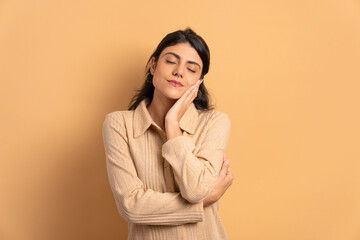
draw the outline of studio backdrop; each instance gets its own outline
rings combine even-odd
[[[129,101],[144,81],[145,64],[161,39],[169,32],[190,27],[205,39],[211,50],[210,70],[204,80],[217,110],[228,113],[231,121],[231,132],[228,146],[226,150],[235,179],[232,185],[221,199],[219,212],[230,240],[360,240],[360,234],[360,94],[360,2],[355,0],[314,0],[294,1],[272,0],[238,1],[127,1],[111,0],[101,1],[3,0],[0,6],[0,240],[67,240],[127,239],[127,223],[120,217],[108,182],[101,129],[106,113],[127,109]]]

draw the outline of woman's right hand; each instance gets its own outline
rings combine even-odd
[[[223,162],[222,167],[219,173],[217,180],[213,189],[210,193],[203,201],[203,206],[205,207],[210,205],[214,203],[219,200],[228,188],[232,183],[234,178],[231,171],[230,166],[230,164],[228,160],[225,152],[224,151],[223,158]]]

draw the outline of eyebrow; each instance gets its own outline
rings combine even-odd
[[[170,54],[174,56],[178,59],[180,60],[181,57],[177,54],[172,52],[168,52],[164,54],[164,56],[168,54]],[[201,70],[201,66],[196,62],[192,61],[187,61],[187,63],[193,64],[197,65]]]

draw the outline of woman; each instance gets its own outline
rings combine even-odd
[[[133,98],[128,111],[117,111],[107,114],[103,126],[103,134],[109,182],[120,214],[128,223],[128,239],[161,240],[182,239],[191,240],[202,239],[211,240],[228,239],[225,230],[218,213],[218,200],[232,183],[233,178],[225,152],[230,130],[230,121],[227,114],[215,110],[209,104],[209,96],[203,82],[205,76],[209,69],[210,53],[206,42],[191,29],[187,28],[168,34],[160,43],[155,51],[149,59],[146,69],[146,80],[141,90]]]

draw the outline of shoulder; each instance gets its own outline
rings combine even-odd
[[[126,118],[131,117],[133,112],[135,111],[131,110],[117,110],[119,111],[114,111],[106,114],[105,117],[106,120],[108,118],[113,119],[111,118],[118,119],[122,119]]]
[[[214,109],[210,110],[208,110],[202,111],[198,110],[199,116],[200,121],[203,121],[210,126],[217,125],[226,126],[230,126],[230,118],[228,114],[224,112]]]
[[[199,112],[200,120],[203,124],[202,134],[205,135],[207,139],[213,141],[214,144],[218,144],[220,146],[225,146],[221,144],[227,144],[227,139],[228,139],[230,135],[231,127],[230,118],[228,114],[224,112],[216,110],[207,110],[200,113]]]
[[[117,129],[125,129],[127,126],[126,122],[132,122],[128,120],[131,120],[133,115],[133,110],[117,110],[119,111],[114,111],[106,114],[105,117],[103,124],[103,128],[107,127],[111,127]]]

